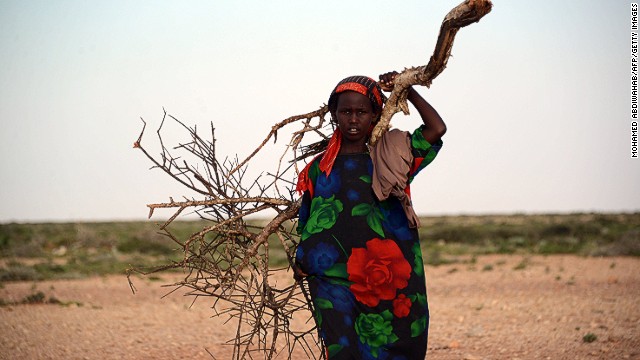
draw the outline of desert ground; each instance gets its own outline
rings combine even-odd
[[[640,259],[628,257],[605,257],[502,255],[486,255],[453,264],[426,267],[431,318],[430,322],[428,359],[640,359]],[[200,300],[191,306],[191,298],[176,293],[163,297],[169,290],[161,285],[171,283],[171,274],[154,280],[142,278],[134,279],[138,291],[133,295],[124,274],[82,279],[33,282],[5,282],[0,290],[3,305],[0,309],[0,359],[212,359],[230,359],[231,348],[223,344],[234,335],[234,327],[224,323],[225,318],[215,317],[209,303]],[[45,302],[27,303],[26,298],[39,292],[45,295]],[[302,353],[295,358],[307,358]]]

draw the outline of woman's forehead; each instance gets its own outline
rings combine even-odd
[[[345,91],[340,93],[338,98],[337,105],[338,107],[345,106],[365,106],[371,108],[372,106],[370,99],[366,96],[354,91]]]

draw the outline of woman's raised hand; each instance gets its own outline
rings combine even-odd
[[[394,84],[394,80],[398,73],[397,71],[393,71],[383,74],[379,75],[380,82],[379,83],[379,84],[383,91],[389,92],[393,90]]]

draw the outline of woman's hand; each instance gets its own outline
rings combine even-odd
[[[379,75],[380,82],[379,83],[379,84],[383,91],[389,92],[393,90],[395,77],[398,75],[398,71],[392,71],[381,75]]]
[[[438,113],[416,90],[411,87],[408,88],[407,99],[418,111],[425,125],[422,131],[424,138],[431,144],[435,144],[446,133],[446,125]],[[383,90],[389,92],[393,90],[395,83],[395,79],[398,74],[395,70],[378,76],[380,80],[379,85]]]

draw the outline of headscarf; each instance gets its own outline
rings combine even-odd
[[[382,90],[375,80],[366,76],[350,76],[340,81],[333,90],[328,101],[328,109],[332,114],[336,111],[339,94],[346,91],[354,91],[365,96],[370,100],[373,111],[379,115],[387,98],[383,93]],[[342,135],[339,129],[336,128],[327,146],[326,150],[311,161],[299,175],[296,189],[300,194],[307,190],[311,191],[311,197],[313,197],[313,185],[308,176],[308,172],[311,165],[317,158],[321,156],[319,168],[328,177],[341,147]]]
[[[354,91],[368,97],[371,103],[374,112],[380,114],[383,106],[387,98],[382,92],[382,90],[375,80],[369,77],[363,76],[352,76],[344,79],[337,84],[329,97],[328,106],[330,112],[335,112],[337,106],[338,96],[341,93],[345,91]]]

